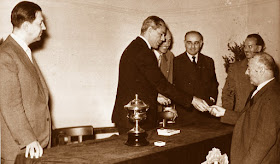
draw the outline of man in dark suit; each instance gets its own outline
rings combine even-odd
[[[187,93],[179,91],[171,84],[166,79],[158,66],[157,58],[151,48],[157,49],[161,43],[165,40],[166,26],[163,20],[156,16],[150,16],[144,20],[141,30],[141,35],[131,42],[127,48],[126,48],[121,57],[119,67],[119,77],[118,86],[115,104],[112,116],[112,121],[118,129],[120,134],[125,133],[134,126],[127,120],[127,112],[124,108],[124,105],[128,104],[131,100],[135,99],[135,94],[138,94],[139,99],[143,100],[147,104],[149,105],[149,109],[147,112],[147,120],[144,121],[142,127],[146,130],[154,128],[157,126],[157,95],[159,93],[186,107],[193,105],[199,110],[206,111],[209,105],[203,100]]]
[[[203,45],[203,36],[199,32],[195,31],[188,31],[185,36],[185,45],[187,51],[174,58],[174,72],[173,74],[175,87],[180,89],[195,96],[205,100],[210,106],[216,103],[218,92],[218,83],[216,77],[214,63],[213,59],[200,53],[200,51]],[[178,113],[178,117],[176,123],[180,124],[182,123],[186,124],[195,122],[200,121],[204,121],[215,118],[208,113],[202,113],[196,110],[195,111],[191,105],[187,109],[179,104],[176,104],[176,109]]]
[[[272,164],[280,163],[280,90],[280,86],[275,77],[277,67],[272,57],[266,53],[262,52],[249,59],[248,67],[245,74],[249,75],[251,84],[258,87],[248,98],[245,108],[240,112],[225,109],[218,106],[214,106],[210,107],[210,113],[217,117],[221,117],[222,122],[231,124],[235,124],[232,138],[230,164],[246,164],[267,163]]]
[[[47,86],[36,62],[32,56],[30,48],[27,46],[32,43],[40,40],[42,32],[46,29],[44,22],[41,8],[35,3],[23,1],[17,4],[14,8],[11,15],[11,19],[13,26],[13,32],[2,44],[0,48],[0,89],[1,133],[1,161],[5,163],[14,163],[17,154],[24,152],[26,157],[37,158],[41,157],[43,153],[43,148],[50,146],[51,119],[48,104],[49,99]]]
[[[241,61],[238,61],[232,64],[229,68],[228,73],[225,84],[223,88],[222,95],[222,106],[227,109],[236,111],[240,112],[245,106],[246,101],[248,97],[252,90],[254,90],[254,86],[250,83],[249,77],[245,75],[245,72],[247,68],[248,60],[253,57],[255,53],[259,52],[263,52],[265,48],[265,44],[262,38],[259,34],[249,34],[245,40],[244,45],[244,51],[246,58]]]

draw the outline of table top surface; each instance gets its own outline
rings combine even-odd
[[[75,161],[79,161],[79,163],[100,163],[101,160],[103,164],[104,163],[115,163],[137,158],[155,153],[182,146],[199,142],[209,139],[229,134],[233,132],[233,126],[223,124],[217,121],[217,122],[203,122],[186,125],[180,127],[176,126],[170,127],[173,129],[180,129],[181,133],[170,136],[161,136],[157,135],[156,129],[148,131],[148,135],[147,139],[150,144],[146,146],[136,147],[124,145],[127,139],[127,135],[116,135],[109,138],[96,140],[89,140],[81,143],[59,146],[44,150],[44,153],[42,157],[36,160],[24,159],[26,163],[65,163],[75,163]],[[154,141],[162,141],[166,142],[166,146],[160,147],[154,146]],[[23,157],[19,158],[22,159]]]

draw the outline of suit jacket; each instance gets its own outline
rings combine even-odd
[[[149,105],[149,109],[147,112],[147,120],[142,123],[144,123],[143,127],[147,130],[151,128],[155,128],[157,121],[157,97],[158,93],[159,93],[182,105],[187,107],[191,105],[191,103],[193,96],[189,94],[182,92],[178,91],[173,85],[168,82],[162,73],[158,66],[157,58],[152,50],[151,50],[143,39],[138,37],[130,43],[123,53],[120,60],[119,69],[119,76],[117,92],[115,104],[112,116],[112,122],[116,124],[118,127],[131,128],[132,124],[128,120],[126,116],[128,112],[124,109],[124,105],[128,104],[131,100],[135,99],[135,94],[138,94],[138,97],[148,105]]]
[[[162,57],[160,65],[160,68],[162,72],[167,79],[170,83],[173,83],[173,66],[174,54],[170,51],[168,49],[167,53],[163,54]]]
[[[204,99],[210,106],[214,103],[210,100],[210,96],[217,101],[218,89],[218,84],[215,72],[214,62],[212,58],[206,56],[200,53],[198,55],[198,61],[196,65],[191,61],[185,52],[174,58],[174,67],[173,78],[175,87],[194,95],[195,96]],[[184,122],[188,121],[193,123],[196,116],[198,120],[204,120],[204,116],[212,118],[215,118],[208,113],[202,113],[198,111],[191,106],[190,108],[185,108],[180,105],[176,104],[176,109],[178,112],[178,116],[177,121],[180,122],[180,120]],[[192,114],[190,112],[196,112]],[[199,118],[201,115],[203,117]]]
[[[34,60],[33,65],[25,52],[13,38],[9,36],[2,44],[0,48],[0,99],[1,121],[1,158],[12,161],[15,160],[17,154],[25,151],[25,146],[36,140],[40,143],[43,148],[50,145],[51,119],[49,111],[48,102],[49,99],[47,86],[35,60]]]
[[[229,67],[228,73],[224,87],[222,93],[222,105],[225,109],[230,110],[238,111],[238,112],[242,111],[245,106],[246,101],[252,90],[254,90],[254,86],[250,83],[250,79],[249,78],[245,73],[245,72],[247,68],[248,61],[249,60],[245,59],[244,60],[236,62]]]
[[[237,112],[229,110],[226,110],[224,117],[221,118],[221,121],[227,123],[236,123],[234,129],[232,140],[231,149],[231,164],[256,164],[260,163],[265,164],[273,164],[280,163],[280,96],[280,84],[275,80],[273,80],[267,84],[260,90],[257,93],[246,105],[242,112]]]

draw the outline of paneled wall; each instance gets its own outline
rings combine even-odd
[[[51,91],[53,124],[56,128],[69,126],[90,124],[96,127],[105,126],[112,126],[110,119],[114,104],[117,85],[119,60],[123,50],[140,32],[142,22],[148,15],[157,15],[165,20],[173,34],[174,42],[172,50],[176,56],[185,51],[183,40],[186,32],[190,30],[200,31],[204,37],[204,46],[201,52],[215,59],[217,77],[220,84],[219,89],[223,87],[226,76],[224,69],[222,56],[228,54],[227,43],[232,42],[242,43],[249,33],[259,33],[265,40],[267,47],[267,52],[273,55],[278,63],[280,62],[279,55],[279,27],[280,5],[279,0],[210,0],[206,1],[188,0],[140,0],[124,0],[120,1],[108,0],[47,0],[32,0],[42,7],[47,27],[47,36],[43,41],[42,48],[33,52],[39,64]],[[12,30],[10,19],[10,13],[12,9],[19,0],[0,0],[0,37],[6,38]]]

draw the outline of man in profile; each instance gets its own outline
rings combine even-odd
[[[128,104],[131,100],[135,99],[135,94],[138,94],[139,99],[140,99],[150,106],[147,112],[147,120],[145,120],[142,127],[147,130],[157,127],[158,110],[157,109],[157,97],[159,93],[186,107],[193,105],[199,110],[203,111],[207,111],[208,105],[205,101],[190,94],[178,90],[171,84],[166,79],[159,68],[157,59],[152,49],[158,49],[159,45],[165,40],[166,30],[165,22],[160,18],[156,16],[150,16],[145,19],[142,25],[140,36],[133,40],[124,51],[121,57],[119,67],[119,77],[118,86],[115,104],[112,116],[112,121],[118,129],[120,134],[125,133],[133,127],[127,118],[127,112],[124,108],[124,105]]]
[[[267,53],[262,52],[255,55],[249,60],[246,72],[250,79],[251,84],[257,87],[254,91],[248,98],[244,109],[240,112],[217,106],[210,107],[210,113],[217,117],[221,117],[222,122],[231,124],[235,124],[232,138],[230,164],[249,164],[264,163],[275,164],[280,162],[280,96],[280,86],[275,77],[275,71],[277,68],[273,58]]]
[[[36,62],[31,53],[29,46],[30,44],[40,40],[42,33],[46,29],[41,8],[36,3],[24,1],[17,4],[12,11],[11,16],[11,20],[13,27],[13,32],[2,44],[0,48],[0,89],[1,133],[1,161],[4,163],[14,163],[17,154],[25,152],[25,157],[37,158],[41,157],[43,153],[43,148],[50,147],[51,131],[51,119],[48,105],[49,99],[49,94],[47,86]]]

